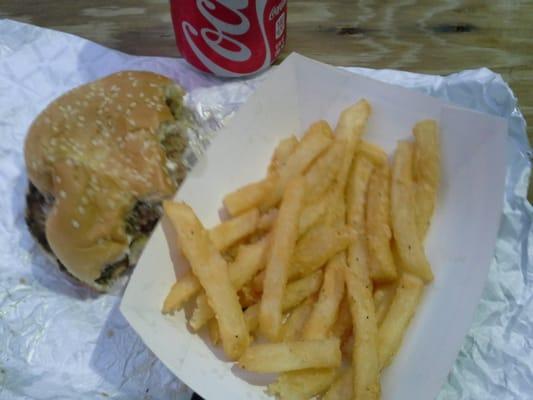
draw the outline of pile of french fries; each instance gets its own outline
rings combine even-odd
[[[434,278],[423,245],[435,206],[440,177],[440,149],[437,124],[431,120],[420,121],[413,129],[414,141],[399,141],[390,167],[387,154],[380,148],[361,139],[372,111],[369,102],[362,100],[341,112],[334,133],[326,121],[313,123],[299,141],[294,135],[281,141],[275,149],[265,178],[234,191],[224,198],[224,205],[231,218],[208,230],[202,224],[188,204],[165,201],[164,209],[177,234],[181,250],[192,268],[173,285],[163,305],[163,313],[172,313],[191,300],[195,303],[188,322],[194,332],[206,327],[214,344],[221,343],[227,357],[246,370],[262,373],[279,373],[277,380],[268,386],[268,392],[282,399],[375,399],[380,397],[380,373],[391,361],[401,344],[404,333],[415,311],[425,285]]]

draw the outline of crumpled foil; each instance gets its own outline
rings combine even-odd
[[[197,72],[179,59],[128,56],[74,36],[3,19],[0,23],[0,250],[0,399],[189,399],[191,391],[168,371],[146,347],[117,310],[124,283],[113,294],[99,295],[68,279],[43,254],[31,237],[24,223],[24,197],[27,181],[23,159],[23,145],[26,132],[32,120],[49,102],[69,89],[119,70],[130,69],[152,70],[172,77],[188,91],[187,104],[193,110],[202,129],[192,133],[192,163],[217,130],[250,95],[261,76],[246,80],[223,81]],[[533,283],[532,209],[526,198],[531,164],[531,154],[525,130],[526,124],[511,90],[500,76],[487,69],[472,70],[442,77],[387,70],[348,68],[352,71],[439,97],[461,106],[500,116],[508,120],[509,130],[507,145],[508,164],[504,206],[499,235],[488,280],[470,331],[438,399],[533,399]]]

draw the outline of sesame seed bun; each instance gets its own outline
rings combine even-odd
[[[34,206],[28,203],[26,218],[34,237],[39,227],[43,228],[47,246],[40,241],[74,277],[99,290],[105,290],[119,271],[115,269],[102,278],[108,266],[119,265],[121,270],[137,261],[129,254],[132,243],[137,240],[140,233],[128,228],[128,222],[140,203],[157,207],[162,199],[172,197],[183,177],[184,169],[178,158],[183,151],[185,140],[178,123],[182,92],[170,79],[154,73],[127,71],[112,75],[74,89],[52,102],[36,119],[31,126],[25,144],[24,154],[30,183],[48,202],[41,209],[45,211],[42,226],[35,222]],[[168,142],[179,143],[178,149],[171,149],[174,160],[169,159],[169,153],[165,147]],[[150,231],[155,223],[152,216]],[[173,140],[168,141],[169,131]]]

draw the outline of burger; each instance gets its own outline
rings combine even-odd
[[[187,142],[184,126],[183,90],[167,77],[150,72],[124,71],[76,88],[56,99],[37,117],[30,127],[25,143],[24,153],[29,185],[26,197],[26,221],[30,232],[45,251],[52,256],[60,268],[78,280],[99,291],[106,291],[118,276],[136,263],[145,243],[161,215],[161,203],[163,199],[171,198],[184,178],[186,171],[182,159]]]

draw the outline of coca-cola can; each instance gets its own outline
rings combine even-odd
[[[267,68],[276,60],[285,44],[286,36],[287,0],[171,0],[171,11],[177,45],[182,55],[190,64],[203,71],[225,77],[235,77],[257,73]]]

